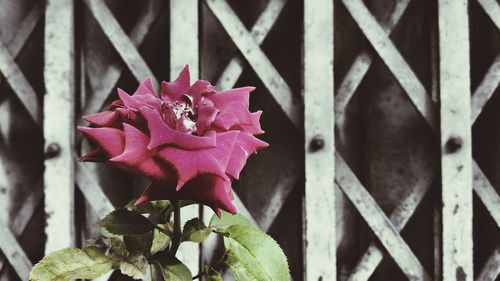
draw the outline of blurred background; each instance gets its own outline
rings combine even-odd
[[[440,52],[461,52],[463,46],[439,46],[438,6],[448,1],[414,0],[340,0],[336,1],[288,0],[142,0],[80,0],[70,1],[0,0],[0,280],[27,280],[27,269],[48,251],[71,244],[81,245],[98,234],[91,226],[114,207],[119,207],[138,197],[147,185],[144,181],[101,164],[83,164],[72,161],[89,147],[74,131],[77,124],[84,124],[81,115],[98,112],[116,98],[116,86],[132,94],[139,82],[150,75],[160,81],[173,79],[182,66],[189,63],[194,74],[217,85],[221,89],[250,85],[258,87],[251,96],[251,111],[263,110],[262,126],[266,133],[261,137],[272,146],[250,159],[239,181],[234,186],[238,197],[238,209],[279,242],[288,257],[293,280],[304,280],[305,270],[314,263],[332,263],[332,274],[318,276],[316,280],[407,280],[411,272],[437,280],[442,280],[442,205],[447,199],[441,197],[440,142],[426,113],[416,108],[409,89],[419,89],[429,103],[439,102],[439,80]],[[469,30],[456,27],[456,32],[469,36],[470,65],[460,65],[466,72],[470,66],[470,92],[472,96],[472,154],[479,168],[474,168],[474,184],[484,188],[473,197],[473,260],[465,258],[466,265],[473,263],[474,277],[460,274],[449,280],[497,280],[500,269],[499,197],[500,173],[500,100],[497,87],[500,80],[500,7],[496,0],[469,0],[465,19],[458,11],[456,17],[468,23]],[[304,199],[306,184],[305,161],[309,158],[321,170],[328,185],[317,187],[320,191],[331,190],[336,208],[322,208],[329,214],[317,216],[305,207],[316,201]],[[337,233],[330,239],[337,249],[336,260],[329,253],[314,255],[318,260],[306,260],[306,226],[317,217],[325,233]],[[337,180],[334,185],[333,151],[327,149],[325,158],[313,158],[309,135],[304,138],[304,127],[325,130],[326,138],[316,142],[316,150],[333,146],[328,132],[333,132],[333,121],[335,125],[335,148],[342,161],[337,160]],[[326,55],[326,72],[312,72],[314,76],[306,76],[311,51]],[[213,249],[193,247],[184,251],[201,256],[190,261],[192,269],[209,258]],[[361,200],[354,205],[343,193],[345,184],[368,191]],[[305,95],[317,96],[318,108],[306,107],[306,121],[303,114]],[[386,238],[385,229],[401,234],[402,240]],[[406,264],[397,258],[402,249],[403,254],[417,259]],[[128,280],[117,272],[101,280]],[[331,49],[333,53],[333,76],[328,71]],[[304,90],[304,85],[317,83],[316,91]],[[385,216],[393,222],[378,223],[374,221]],[[323,22],[333,22],[333,26],[320,26]],[[316,35],[318,40],[310,40],[307,34]],[[309,183],[307,195],[315,192]],[[398,242],[388,246],[380,241]],[[362,16],[365,8],[370,16]]]

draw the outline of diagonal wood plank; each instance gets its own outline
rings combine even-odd
[[[138,81],[141,81],[147,77],[151,77],[155,87],[159,86],[158,82],[137,49],[121,27],[104,1],[96,0],[84,0],[85,3],[110,41],[113,45],[125,63]]]
[[[124,69],[121,63],[115,62],[111,62],[103,72],[100,83],[93,91],[94,92],[91,99],[87,101],[87,102],[82,110],[82,115],[86,115],[94,113],[100,110],[104,105],[109,95],[115,87]],[[136,48],[140,46],[144,41],[149,32],[161,13],[166,8],[166,2],[159,0],[148,1],[145,8],[143,9],[130,33],[130,39]],[[81,118],[78,122],[82,125],[85,123]]]
[[[87,166],[91,164],[81,162],[77,162],[75,166],[76,180],[77,185],[84,196],[99,217],[102,218],[115,209],[111,202],[104,193],[101,188],[96,181],[97,177],[90,170]]]
[[[287,84],[253,38],[236,14],[225,0],[204,0],[212,12],[219,21],[247,61],[255,71],[258,76],[274,98],[283,111],[296,127],[301,131],[303,127],[301,119],[302,114],[300,104],[294,102],[291,90]]]
[[[0,248],[3,252],[7,259],[14,269],[18,275],[22,280],[27,280],[30,272],[33,265],[17,241],[15,236],[9,229],[6,223],[0,218],[0,237],[3,239],[0,239]]]
[[[408,196],[402,200],[390,215],[390,219],[397,231],[401,232],[404,228],[409,220],[412,216],[432,184],[437,178],[436,169],[439,167],[432,157],[427,157],[421,165],[421,169],[418,173],[418,181],[409,189]],[[384,255],[384,251],[378,243],[372,242],[358,262],[348,279],[350,281],[363,281],[368,280],[378,266],[382,262]],[[432,150],[427,155],[435,155],[436,150]]]
[[[481,5],[485,12],[490,18],[498,30],[499,32],[500,30],[500,5],[494,0],[477,0],[477,2]]]
[[[498,54],[481,82],[474,92],[472,99],[472,121],[475,122],[485,106],[498,87],[500,83],[500,54]]]
[[[366,190],[348,166],[340,155],[336,153],[335,164],[336,162],[336,182],[341,188],[376,235],[389,254],[398,265],[409,280],[432,280],[420,262],[403,239],[396,228],[378,205],[371,195]]]
[[[478,281],[493,281],[498,279],[496,279],[500,274],[500,245],[497,244],[482,270],[479,274],[475,280]]]
[[[341,83],[337,91],[335,98],[335,112],[337,125],[343,126],[345,122],[345,110],[348,103],[368,71],[373,61],[373,52],[368,50],[364,50],[358,54]],[[385,33],[390,34],[400,20],[411,0],[403,0],[401,1],[397,1],[391,14],[387,18],[387,20],[381,23],[381,27]]]
[[[431,100],[427,96],[426,90],[420,81],[393,44],[387,34],[379,24],[363,2],[360,0],[341,0],[351,15],[358,26],[362,31],[393,75],[401,86],[409,96],[416,108],[420,111],[423,116],[434,129],[439,129],[435,121],[437,117],[435,107]]]
[[[254,40],[257,44],[261,45],[264,40],[281,13],[288,0],[270,0],[265,9],[260,15],[256,21],[250,32]],[[236,54],[227,65],[220,76],[216,84],[219,89],[225,89],[232,88],[236,83],[246,65],[244,58],[240,54]]]

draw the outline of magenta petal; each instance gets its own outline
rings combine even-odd
[[[210,104],[208,103],[204,103],[206,104],[202,104],[198,107],[197,114],[196,128],[199,135],[204,135],[214,121],[216,117],[219,112],[219,110],[214,107]]]
[[[246,163],[247,159],[254,153],[258,150],[262,149],[268,146],[269,144],[265,142],[260,140],[246,132],[241,132],[238,136],[237,142],[234,147],[230,160],[226,169],[227,174],[235,179],[239,179],[240,173]]]
[[[134,94],[135,95],[151,95],[156,97],[156,93],[152,84],[152,82],[151,78],[148,78],[141,82],[139,86],[136,90]]]
[[[160,115],[160,113],[147,107],[141,107],[140,110],[142,114],[147,121],[147,123],[150,133],[150,142],[147,149],[153,149],[163,145],[169,144],[181,148],[192,150],[212,147],[216,147],[216,142],[215,133],[206,134],[203,136],[197,136],[190,134],[176,131],[168,126],[163,120]]]
[[[190,84],[190,80],[189,65],[186,65],[179,74],[176,80],[172,82],[161,82],[161,96],[164,101],[174,100],[178,100],[179,97],[189,88]]]
[[[103,128],[92,128],[79,126],[77,129],[87,138],[92,142],[99,146],[100,149],[105,152],[108,157],[111,158],[116,156],[122,153],[124,149],[124,136],[122,131],[118,129],[105,127]]]
[[[253,120],[252,116],[248,110],[244,105],[234,103],[231,108],[225,108],[221,109],[214,121],[215,126],[228,131],[231,127],[239,125],[252,125]]]
[[[105,162],[107,159],[105,152],[98,148],[89,152],[81,157],[80,158],[79,160],[83,162]]]
[[[239,133],[238,131],[229,131],[231,132],[217,133],[217,147],[195,150],[187,150],[171,147],[167,147],[159,151],[156,155],[159,159],[169,164],[175,169],[178,176],[178,180],[176,188],[180,189],[185,183],[199,175],[206,174],[210,174],[218,176],[225,180],[230,180],[226,174],[225,171],[230,159],[231,154]]]
[[[88,115],[81,117],[85,120],[94,125],[104,127],[111,127],[116,123],[118,115],[118,113],[114,111],[105,111],[96,114]]]
[[[248,110],[249,104],[249,95],[256,87],[240,87],[242,88],[228,89],[230,90],[221,91],[220,93],[213,95],[209,97],[216,107],[220,109],[223,109],[232,107],[232,104],[240,104]]]
[[[264,133],[266,132],[262,130],[260,123],[260,118],[262,113],[263,112],[259,110],[259,111],[251,113],[250,114],[252,120],[251,124],[237,124],[230,128],[230,130],[239,130],[244,131],[252,135],[259,135]]]
[[[119,98],[124,106],[128,108],[134,109],[138,109],[139,107],[143,105],[143,104],[140,103],[135,99],[124,91],[122,89],[118,88],[117,90]]]
[[[167,170],[167,167],[160,166],[152,157],[152,152],[147,149],[147,147],[149,140],[148,136],[129,124],[124,124],[125,143],[125,147],[122,154],[110,159],[109,161],[123,169],[141,175],[143,175],[154,181],[169,182],[175,182],[175,174],[171,171]]]

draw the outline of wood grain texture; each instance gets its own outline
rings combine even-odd
[[[304,280],[336,280],[337,273],[336,266],[335,189],[335,163],[334,152],[335,148],[334,125],[334,110],[333,53],[334,47],[333,38],[334,34],[333,27],[333,2],[327,0],[320,3],[304,2],[304,60],[303,64],[304,92],[305,178],[304,211]]]
[[[45,163],[44,180],[46,227],[47,238],[45,251],[48,253],[66,247],[73,246],[75,242],[74,205],[74,119],[74,62],[73,58],[74,52],[74,16],[73,1],[69,0],[58,1],[54,0],[47,2],[45,14],[45,58],[44,73],[46,93],[44,99],[44,129],[45,149],[47,156]]]
[[[467,0],[439,0],[438,5],[439,22],[440,70],[441,157],[442,191],[442,248],[443,280],[473,280],[472,231],[472,168],[471,133],[471,111],[469,65],[469,41]]]

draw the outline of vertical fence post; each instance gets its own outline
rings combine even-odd
[[[304,277],[306,281],[329,280],[336,280],[335,192],[334,135],[334,93],[333,70],[333,0],[319,0],[317,1],[304,1],[304,52],[303,73],[304,77],[305,131],[305,173],[306,181],[305,185],[304,216]]]
[[[471,107],[469,48],[468,0],[439,0],[438,5],[439,24],[440,68],[441,155],[442,183],[442,251],[443,257],[442,262],[443,280],[473,280],[472,229],[472,164],[471,141]]]
[[[172,80],[176,78],[182,68],[189,63],[190,72],[192,81],[199,78],[199,33],[198,28],[199,4],[199,0],[170,0],[170,79]],[[179,257],[190,269],[194,275],[198,274],[200,257],[200,246],[195,243],[183,243],[179,249]],[[181,219],[183,223],[187,220],[199,216],[199,206],[191,206],[182,208]]]
[[[73,38],[74,30],[74,9],[72,0],[47,0],[45,19],[45,51],[44,76],[46,91],[44,99],[44,128],[45,150],[46,156],[44,178],[45,204],[47,241],[45,251],[47,253],[65,247],[72,246],[74,242],[74,158],[73,154],[74,134],[74,42]]]

